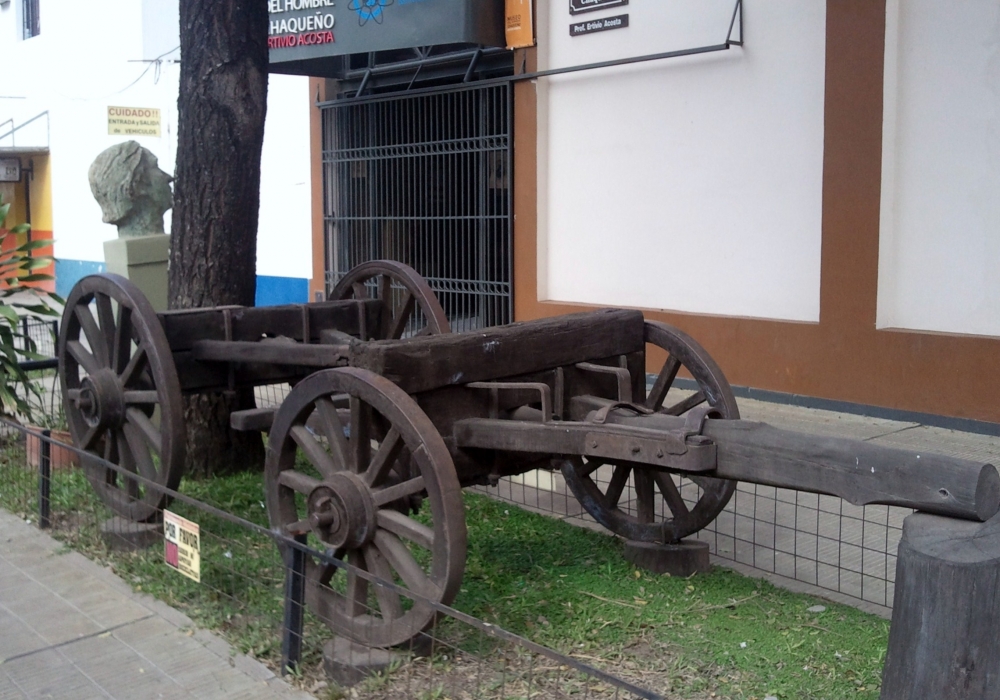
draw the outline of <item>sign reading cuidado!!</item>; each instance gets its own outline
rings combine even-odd
[[[145,136],[159,137],[161,121],[160,110],[155,108],[144,108],[109,106],[107,110],[108,118],[108,135]]]
[[[271,72],[338,78],[343,69],[339,56],[351,54],[424,46],[462,43],[501,47],[506,45],[504,30],[504,0],[267,0],[269,12],[269,32],[268,41]]]

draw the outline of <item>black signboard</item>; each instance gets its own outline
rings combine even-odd
[[[625,28],[629,26],[629,14],[624,14],[611,17],[597,19],[571,24],[569,29],[571,37],[580,36],[597,32]]]
[[[269,39],[270,71],[330,77],[330,58],[350,54],[448,44],[471,44],[502,47],[506,45],[504,30],[504,0],[267,0],[269,12]]]
[[[629,0],[569,0],[569,8],[571,14],[577,14],[615,7],[624,6],[629,4]]]

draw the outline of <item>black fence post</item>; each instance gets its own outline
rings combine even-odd
[[[51,524],[50,519],[50,493],[51,471],[51,431],[47,429],[41,432],[39,455],[39,528],[49,528]]]
[[[285,559],[286,571],[281,673],[285,675],[298,671],[301,656],[303,628],[303,615],[305,600],[305,572],[306,554],[301,548],[289,545],[285,549]],[[299,535],[294,538],[298,544],[305,545],[307,536]]]

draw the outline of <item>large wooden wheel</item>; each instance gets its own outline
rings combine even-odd
[[[437,602],[450,604],[459,590],[466,558],[466,531],[461,490],[449,452],[432,423],[412,398],[387,379],[357,367],[322,370],[299,382],[280,406],[270,434],[265,471],[266,498],[271,527],[290,536],[307,535],[310,544],[357,568]],[[307,561],[306,598],[311,609],[336,633],[368,646],[384,647],[405,643],[433,623],[435,610],[338,567],[311,558]]]
[[[705,527],[722,511],[735,490],[736,481],[697,476],[676,478],[661,470],[624,463],[616,464],[595,459],[569,458],[562,463],[562,472],[571,491],[593,518],[613,532],[629,540],[648,542],[675,542]],[[666,350],[667,357],[643,403],[649,410],[682,417],[694,408],[708,404],[720,418],[739,419],[738,408],[730,386],[718,365],[696,341],[678,329],[663,323],[647,321],[644,329],[645,343]],[[698,388],[687,397],[669,403],[668,395],[682,366],[694,379]]]
[[[422,276],[409,266],[392,260],[374,260],[354,267],[340,280],[332,291],[329,298],[333,300],[378,298],[382,301],[387,312],[383,314],[381,327],[370,333],[370,339],[398,339],[404,336],[449,333],[451,329],[445,313],[432,290]]]
[[[86,276],[75,285],[66,301],[59,341],[60,379],[66,416],[75,446],[165,488],[175,489],[180,482],[186,458],[180,384],[166,338],[155,312],[140,290],[125,278],[111,274]],[[169,500],[159,489],[149,487],[85,457],[83,463],[87,477],[103,502],[119,515],[135,521],[152,520]]]

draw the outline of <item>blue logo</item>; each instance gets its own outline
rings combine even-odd
[[[364,26],[369,20],[373,20],[377,23],[381,24],[384,18],[383,13],[385,7],[393,4],[394,0],[350,0],[349,9],[357,12],[359,17],[359,25]]]

